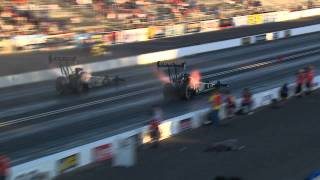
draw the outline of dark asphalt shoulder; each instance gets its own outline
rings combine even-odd
[[[176,37],[152,40],[152,41],[115,45],[108,47],[109,55],[97,57],[91,56],[86,50],[80,49],[65,50],[52,52],[25,53],[10,55],[4,55],[0,56],[1,61],[0,72],[0,76],[41,70],[50,68],[48,61],[49,55],[60,56],[76,56],[79,63],[89,63],[124,57],[153,52],[177,48],[188,46],[220,41],[228,39],[236,38],[276,31],[315,24],[320,24],[320,18],[318,17],[306,18],[293,21],[281,22],[258,25],[235,28],[218,31],[194,34],[192,35],[187,35]]]
[[[102,180],[106,179],[119,180],[127,179],[156,180],[168,179],[173,180],[212,180],[217,176],[240,177],[245,180],[268,180],[272,179],[283,180],[295,180],[302,179],[315,170],[320,169],[320,144],[318,143],[320,134],[319,128],[320,126],[319,110],[320,104],[320,92],[318,91],[312,95],[301,98],[294,98],[282,104],[280,108],[276,109],[269,107],[264,108],[249,116],[239,116],[217,128],[209,126],[190,131],[163,141],[158,149],[152,149],[145,147],[138,150],[138,161],[136,166],[129,168],[112,168],[109,162],[93,164],[64,175],[57,178],[57,180],[84,180],[91,179]],[[237,139],[241,145],[244,145],[244,149],[236,151],[226,152],[203,152],[209,146],[207,145],[228,139]]]

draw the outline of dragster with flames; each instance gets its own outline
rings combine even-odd
[[[59,76],[56,80],[56,90],[58,94],[63,94],[67,92],[77,93],[81,93],[95,87],[99,87],[104,86],[115,84],[116,85],[119,83],[124,81],[124,79],[120,78],[117,76],[112,77],[107,75],[103,76],[94,76],[90,73],[86,71],[83,70],[83,68],[74,68],[71,66],[76,65],[76,61],[72,59],[50,59],[49,63],[53,63],[54,62],[59,66],[62,76]]]
[[[211,81],[201,82],[201,76],[199,71],[192,71],[191,74],[186,72],[186,63],[182,63],[178,64],[174,63],[167,63],[157,62],[158,73],[163,75],[162,73],[166,70],[167,75],[166,75],[166,80],[164,81],[163,94],[166,99],[178,98],[188,100],[193,96],[214,91],[219,89],[223,87],[228,87],[228,84],[224,84],[219,81]]]

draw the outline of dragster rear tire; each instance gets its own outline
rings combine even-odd
[[[181,87],[180,92],[181,94],[180,95],[181,99],[186,100],[190,100],[193,94],[192,90],[191,90],[187,84],[186,84]]]
[[[78,79],[76,83],[75,89],[76,93],[80,93],[79,94],[83,92],[84,90],[85,92],[85,86],[82,82],[81,79]]]
[[[67,77],[61,76],[57,78],[56,81],[56,90],[59,95],[61,95],[65,93],[67,89],[68,83],[67,79],[65,78]]]

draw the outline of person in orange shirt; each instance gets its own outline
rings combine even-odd
[[[306,79],[305,85],[307,89],[307,94],[310,94],[312,90],[313,83],[314,73],[313,66],[310,65],[307,70],[305,79]]]
[[[9,159],[6,157],[2,155],[0,155],[0,180],[6,180],[7,175],[8,177],[9,169]]]
[[[212,122],[214,126],[219,126],[219,122],[220,120],[219,116],[219,112],[221,108],[222,102],[222,96],[219,91],[215,91],[217,92],[214,92],[212,96],[210,96],[209,101],[212,105],[212,108],[210,113],[210,117],[209,117]]]

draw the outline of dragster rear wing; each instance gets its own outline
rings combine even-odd
[[[49,55],[49,64],[55,63],[59,65],[61,64],[68,65],[76,65],[78,63],[76,57],[74,56],[57,56]]]
[[[158,61],[157,63],[157,67],[158,69],[161,68],[181,68],[185,69],[186,67],[186,63],[183,63],[185,62],[179,64],[175,63],[166,63]]]

